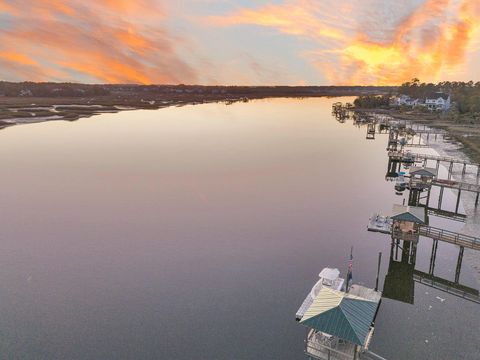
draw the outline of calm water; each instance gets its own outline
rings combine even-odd
[[[302,359],[304,329],[293,321],[295,312],[324,266],[338,267],[345,273],[350,247],[354,245],[354,281],[374,287],[378,251],[383,251],[381,285],[388,267],[390,250],[389,237],[365,231],[369,216],[375,211],[390,212],[393,203],[402,201],[393,191],[393,184],[386,181],[386,134],[373,141],[365,141],[365,129],[336,122],[330,115],[332,99],[290,100],[278,99],[231,105],[215,104],[101,115],[72,123],[54,122],[9,128],[0,132],[0,240],[0,352],[5,359]],[[379,315],[372,350],[390,359],[479,359],[478,333],[480,318],[478,306],[416,283],[414,305],[384,298]],[[437,257],[436,274],[453,280],[458,251],[452,246],[440,244]],[[418,250],[417,269],[428,271],[431,242],[424,239]],[[461,282],[476,287],[467,266],[463,266]],[[458,230],[462,225],[432,218],[432,223]],[[446,196],[452,207],[453,196]]]

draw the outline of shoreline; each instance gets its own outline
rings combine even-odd
[[[425,113],[412,111],[406,112],[401,112],[398,110],[388,109],[355,109],[353,110],[363,113],[373,112],[374,113],[390,116],[395,119],[409,121],[413,123],[419,124],[438,129],[445,130],[450,138],[462,144],[463,147],[462,152],[471,160],[480,164],[480,124],[471,122],[469,123],[455,122],[451,119],[447,118],[446,114],[434,113]]]
[[[24,96],[20,95],[12,96],[7,96],[0,94],[0,129],[19,124],[32,123],[57,120],[73,121],[104,113],[113,113],[130,110],[155,110],[167,107],[191,105],[222,102],[228,105],[238,102],[247,102],[251,100],[274,98],[299,98],[358,96],[371,94],[380,95],[385,93],[386,89],[373,87],[226,87],[168,86],[127,86],[111,85],[105,87],[110,94],[86,96]]]
[[[430,143],[428,147],[439,155],[464,159],[480,163],[480,127],[477,123],[467,126],[461,126],[438,116],[440,114],[427,114],[417,113],[403,114],[396,111],[381,109],[360,109],[359,111],[363,113],[370,113],[386,115],[398,120],[407,120],[414,124],[425,125],[429,128],[435,129],[441,129],[445,131],[451,141],[444,138],[443,141]],[[461,203],[465,211],[466,217],[465,223],[459,232],[472,236],[478,236],[480,233],[480,207],[475,209],[475,195],[467,192],[462,197]],[[469,249],[465,249],[464,259],[470,268],[473,276],[480,287],[480,252]],[[453,172],[452,179],[459,181],[464,181],[473,183],[477,182],[476,175],[467,172],[463,178],[461,173]],[[476,142],[472,143],[468,141],[468,135],[473,131],[479,134],[479,138]],[[423,116],[423,120],[418,118]]]

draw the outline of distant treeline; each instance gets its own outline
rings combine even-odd
[[[473,83],[473,81],[467,82],[440,82],[436,84],[430,83],[422,83],[417,79],[413,79],[412,81],[402,84],[399,88],[398,93],[408,95],[413,98],[423,99],[431,93],[440,92],[446,93],[451,95],[452,101],[456,104],[456,108],[460,114],[480,114],[480,82]]]
[[[355,99],[354,102],[355,107],[360,108],[367,109],[378,108],[382,107],[389,106],[391,96],[389,95],[383,95],[379,96],[373,95],[367,95],[365,96],[361,96]]]
[[[109,95],[110,92],[105,85],[76,84],[74,83],[45,83],[25,82],[17,83],[0,81],[0,95],[11,97],[16,97],[20,96],[27,97],[69,97],[92,96],[98,96]]]
[[[204,95],[227,94],[235,96],[257,97],[276,96],[306,96],[354,96],[372,94],[384,94],[397,89],[393,87],[357,86],[212,86],[190,85],[146,85],[124,84],[108,84],[98,85],[71,83],[45,83],[25,82],[17,83],[0,81],[0,96],[13,97],[71,97],[94,96],[104,96],[122,94],[173,94],[177,96],[190,95]]]

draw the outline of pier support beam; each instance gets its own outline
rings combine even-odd
[[[476,197],[475,206],[476,207],[478,207],[479,201],[480,193],[477,193]]]
[[[458,192],[457,201],[456,203],[455,214],[458,214],[458,210],[460,202],[461,194],[461,189],[459,189]]]
[[[455,280],[454,282],[458,284],[459,282],[463,258],[464,248],[463,246],[460,246],[459,254],[458,256],[456,269],[455,276]]]
[[[442,187],[441,186],[440,191],[438,202],[438,209],[441,210],[441,208],[443,197],[444,187]]]
[[[462,176],[464,176],[466,172],[466,166],[467,166],[465,162],[463,165]]]
[[[433,240],[432,247],[431,257],[430,261],[429,274],[432,275],[433,275],[435,266],[436,254],[438,246],[438,240]]]
[[[420,195],[420,191],[415,189],[411,189],[409,193],[409,198],[408,205],[411,206],[417,206],[419,205]]]
[[[454,165],[453,161],[451,162],[450,163],[450,164],[448,172],[448,179],[451,179],[452,174],[453,170],[453,165]]]

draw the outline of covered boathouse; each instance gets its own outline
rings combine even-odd
[[[300,321],[307,329],[307,334],[305,352],[310,359],[331,360],[351,360],[362,359],[361,355],[368,351],[368,346],[373,335],[375,318],[378,310],[381,298],[381,292],[358,285],[352,285],[348,293],[324,287],[320,291]]]
[[[426,209],[422,207],[397,205],[394,205],[393,210],[393,214],[390,218],[393,220],[392,238],[417,243],[419,239],[419,232],[420,226],[428,224],[427,223]]]

